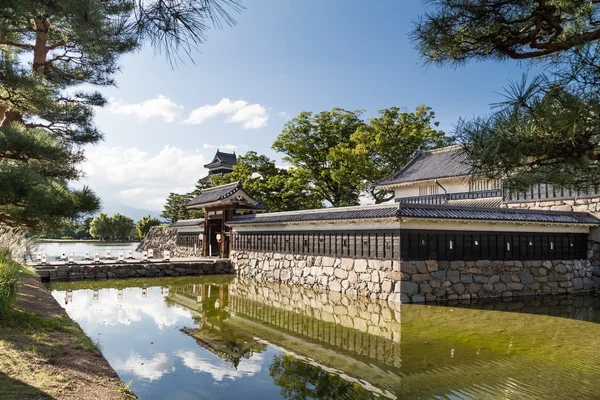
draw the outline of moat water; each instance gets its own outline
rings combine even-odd
[[[97,345],[123,381],[130,382],[134,393],[141,399],[569,399],[599,399],[600,393],[600,297],[556,297],[441,305],[402,305],[232,277],[224,276],[61,283],[51,284],[52,294]]]

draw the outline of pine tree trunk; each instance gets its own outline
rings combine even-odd
[[[43,74],[45,67],[47,51],[48,33],[50,25],[49,21],[45,18],[39,18],[35,19],[36,31],[36,39],[34,48],[33,65],[33,72],[39,74]]]

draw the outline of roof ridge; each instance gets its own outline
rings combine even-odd
[[[425,152],[432,154],[433,154],[450,151],[454,151],[462,148],[463,146],[460,144],[454,144],[456,145],[451,145],[443,147],[424,151]]]
[[[203,193],[225,188],[229,186],[234,187],[241,185],[241,181],[235,181],[237,182],[233,182],[217,186],[205,188],[201,190],[201,193]]]
[[[430,209],[443,208],[467,210],[480,211],[488,211],[512,213],[526,213],[533,214],[556,215],[577,215],[581,216],[594,215],[588,212],[562,211],[558,211],[538,209],[526,209],[502,207],[484,207],[464,206],[452,204],[435,204],[413,203],[407,203],[400,201],[400,208],[425,208]]]
[[[286,211],[274,212],[262,214],[258,217],[275,215],[282,216],[302,214],[315,214],[331,212],[338,212],[357,210],[371,209],[384,208],[398,208],[397,203],[384,203],[380,204],[374,204],[353,206],[331,207],[327,207],[316,209],[300,210]]]

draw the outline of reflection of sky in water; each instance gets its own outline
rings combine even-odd
[[[54,291],[53,295],[68,313],[101,348],[103,354],[124,382],[133,381],[132,386],[136,394],[142,399],[226,399],[279,398],[279,388],[273,384],[268,371],[268,366],[276,352],[268,350],[262,353],[254,353],[248,359],[242,358],[236,369],[229,361],[223,360],[197,344],[195,339],[179,330],[183,328],[198,328],[198,323],[193,319],[192,311],[164,301],[161,287],[148,287],[144,298],[141,288],[85,290],[75,290],[69,295],[64,291]]]

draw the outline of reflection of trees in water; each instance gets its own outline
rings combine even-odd
[[[284,398],[292,400],[317,399],[347,399],[358,400],[379,398],[364,388],[359,384],[348,381],[337,375],[331,374],[316,366],[311,365],[296,359],[290,355],[280,354],[275,356],[272,363],[269,368],[270,376],[274,379],[274,383],[281,388],[280,393]]]

